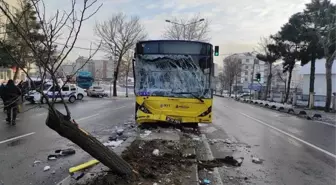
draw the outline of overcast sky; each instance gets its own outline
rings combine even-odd
[[[168,23],[164,21],[170,19],[174,16],[183,17],[189,17],[194,14],[200,13],[202,17],[211,21],[211,44],[220,46],[220,54],[226,54],[236,52],[244,52],[252,51],[262,36],[267,36],[278,31],[281,26],[285,23],[291,15],[304,9],[306,3],[310,2],[310,0],[230,0],[97,0],[104,5],[95,16],[89,20],[85,22],[78,42],[75,46],[87,48],[90,48],[90,41],[97,41],[93,29],[96,21],[102,21],[106,20],[114,13],[123,12],[129,15],[136,15],[140,17],[148,33],[149,39],[160,39],[165,27]],[[70,4],[70,0],[46,0],[46,4],[47,14],[51,15],[57,9],[67,9]],[[74,60],[80,55],[87,56],[89,51],[82,49],[74,49],[69,59]],[[103,58],[104,54],[100,53],[94,58]],[[221,57],[217,57],[216,62],[220,64]]]

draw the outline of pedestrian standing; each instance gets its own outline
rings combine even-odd
[[[1,100],[3,101],[3,105],[5,103],[4,99],[4,95],[5,85],[2,83],[0,87],[0,94]],[[5,112],[5,107],[4,105],[3,111]]]
[[[12,123],[14,126],[16,123],[16,119],[17,111],[18,101],[21,97],[21,92],[19,88],[15,85],[13,80],[8,80],[7,84],[4,90],[4,95],[5,107],[7,111],[7,116],[6,120],[8,123]]]

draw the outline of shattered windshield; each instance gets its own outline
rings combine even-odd
[[[211,98],[210,81],[209,83],[210,73],[210,58],[206,56],[195,55],[191,56],[185,55],[144,55],[138,57],[135,63],[135,69],[136,82],[135,91],[137,95],[144,96],[155,96],[176,97],[195,98],[193,97],[207,98]]]

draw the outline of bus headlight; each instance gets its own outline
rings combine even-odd
[[[198,116],[198,117],[202,117],[206,116],[211,113],[212,109],[211,105],[207,110]]]
[[[139,108],[141,111],[147,114],[153,114],[142,104]]]

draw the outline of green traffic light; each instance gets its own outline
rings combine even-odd
[[[215,52],[215,56],[219,56],[219,53],[217,52]]]

